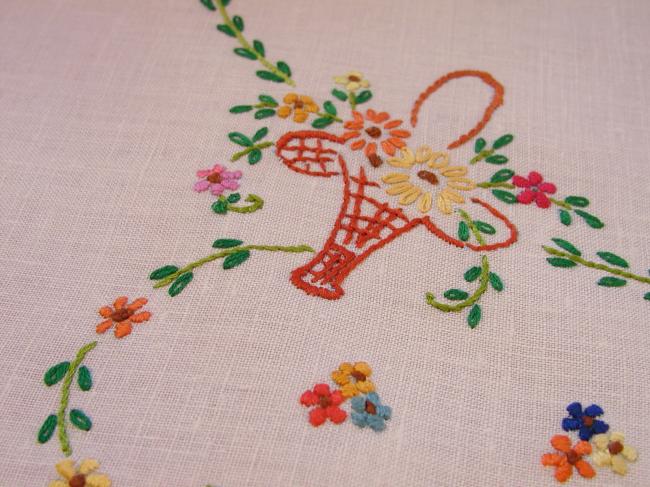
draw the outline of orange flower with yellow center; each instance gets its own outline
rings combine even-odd
[[[318,106],[311,97],[304,95],[299,95],[292,92],[285,95],[283,99],[284,105],[278,108],[277,115],[282,118],[286,118],[293,113],[293,122],[302,123],[306,121],[310,113],[318,113]]]
[[[394,167],[410,169],[417,165],[426,165],[428,169],[421,169],[416,174],[421,183],[411,181],[410,174],[394,172],[383,176],[382,181],[389,185],[385,192],[392,196],[399,196],[398,204],[403,205],[410,205],[416,203],[418,210],[422,213],[428,213],[432,207],[435,193],[436,206],[441,213],[447,215],[452,213],[454,204],[462,204],[466,201],[459,191],[469,191],[476,188],[476,182],[466,177],[468,168],[461,166],[450,166],[448,153],[442,152],[434,152],[429,146],[421,146],[415,153],[406,146],[401,151],[401,157],[394,157],[387,160],[388,164]]]

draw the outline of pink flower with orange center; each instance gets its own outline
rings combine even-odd
[[[357,111],[353,111],[353,120],[345,122],[344,127],[349,130],[341,136],[347,141],[351,141],[350,148],[355,151],[363,149],[364,153],[373,167],[378,167],[384,162],[377,152],[379,145],[385,155],[393,156],[398,148],[403,148],[407,144],[402,140],[411,136],[409,131],[399,128],[404,121],[397,119],[392,119],[387,112],[376,112],[369,108],[364,115]]]

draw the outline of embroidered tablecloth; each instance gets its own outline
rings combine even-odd
[[[645,1],[343,1],[181,0],[4,2],[0,8],[0,235],[2,334],[0,360],[0,485],[8,487],[287,486],[551,486],[562,480],[581,485],[638,487],[650,485],[650,357],[650,200],[649,3]]]

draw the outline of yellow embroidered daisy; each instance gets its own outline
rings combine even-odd
[[[454,203],[461,204],[465,202],[465,198],[461,195],[459,191],[470,191],[476,188],[476,182],[466,177],[468,168],[461,166],[449,166],[449,153],[441,152],[434,152],[429,146],[421,146],[415,153],[407,147],[401,148],[401,157],[392,157],[387,160],[388,164],[398,168],[412,169],[416,165],[426,164],[429,169],[421,169],[416,174],[421,181],[421,185],[411,181],[411,175],[397,172],[387,174],[382,177],[383,182],[390,186],[385,190],[387,194],[400,197],[398,201],[399,205],[409,205],[417,202],[417,208],[422,213],[428,213],[432,207],[434,196],[433,188],[441,188],[435,192],[436,206],[440,212],[447,215],[452,213]]]
[[[58,473],[63,478],[49,482],[49,487],[111,487],[111,481],[109,477],[103,474],[93,473],[98,469],[100,465],[98,461],[93,459],[86,459],[81,461],[78,468],[75,467],[75,462],[69,458],[57,463],[55,467]]]
[[[360,393],[366,394],[375,391],[375,385],[369,378],[372,374],[372,370],[368,363],[362,362],[357,362],[353,364],[345,362],[340,364],[339,368],[332,372],[331,376],[333,381],[341,387],[341,392],[345,398],[350,398],[355,396]]]
[[[334,77],[335,83],[345,86],[346,90],[350,92],[355,91],[360,88],[367,88],[371,85],[368,80],[364,78],[362,73],[358,71],[350,71],[344,75]]]
[[[594,462],[598,467],[610,466],[613,472],[624,476],[627,472],[627,462],[635,462],[638,456],[636,449],[628,445],[624,444],[624,436],[622,433],[614,432],[613,433],[597,434],[592,437],[592,441],[595,446],[595,450],[592,456]]]
[[[285,104],[278,108],[277,115],[282,118],[287,118],[293,111],[293,120],[298,123],[302,123],[306,121],[310,113],[318,113],[318,106],[311,97],[305,95],[301,95],[291,92],[284,96],[283,101]]]

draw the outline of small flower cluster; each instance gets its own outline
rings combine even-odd
[[[375,391],[375,385],[370,378],[372,371],[371,367],[365,362],[357,362],[353,364],[344,362],[336,370],[331,373],[331,378],[341,388],[333,391],[328,385],[323,383],[317,384],[311,389],[304,392],[300,398],[300,402],[303,406],[311,408],[309,415],[309,422],[315,427],[319,426],[329,420],[335,424],[341,424],[347,419],[348,413],[340,407],[346,400],[350,399],[351,412],[350,417],[352,423],[361,428],[368,427],[376,432],[383,431],[386,427],[386,421],[390,420],[392,411],[389,406],[382,404],[380,397]]]
[[[554,435],[549,442],[556,452],[542,455],[541,460],[542,465],[555,467],[555,477],[560,483],[571,479],[574,467],[583,478],[594,478],[597,473],[585,457],[591,454],[591,459],[597,467],[610,467],[612,471],[620,475],[625,475],[627,471],[627,463],[636,461],[638,454],[634,448],[626,444],[624,434],[616,432],[610,433],[608,424],[599,418],[605,413],[600,406],[593,404],[583,409],[581,403],[575,402],[567,406],[568,416],[562,420],[562,429],[568,432],[573,431],[578,431],[579,440],[574,445],[568,435]]]

